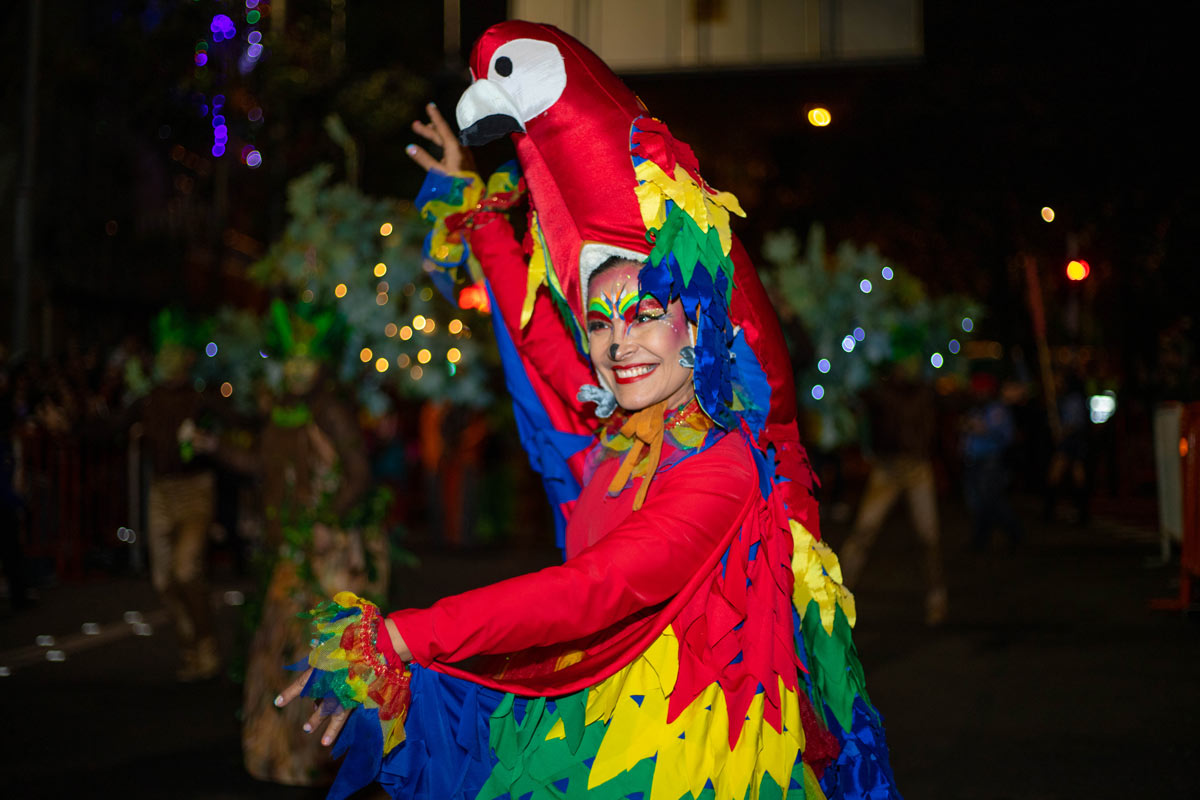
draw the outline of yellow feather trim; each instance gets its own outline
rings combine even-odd
[[[629,770],[646,758],[657,756],[649,800],[678,800],[689,792],[698,798],[711,777],[715,790],[715,800],[757,800],[764,776],[769,775],[787,796],[792,768],[805,745],[798,696],[778,680],[783,713],[783,731],[777,731],[764,719],[765,693],[758,694],[750,704],[742,732],[732,752],[729,747],[729,722],[724,692],[718,683],[710,684],[673,722],[667,723],[668,702],[678,674],[678,639],[669,627],[648,649],[629,665],[589,691],[584,724],[603,723],[608,726],[589,774],[589,791]],[[564,738],[565,730],[561,721],[549,732],[547,739]]]
[[[815,600],[820,610],[822,625],[828,634],[832,635],[836,605],[841,607],[851,627],[856,624],[856,608],[853,594],[841,584],[842,576],[837,556],[827,544],[817,540],[797,520],[789,520],[793,541],[793,559],[792,566],[794,577],[793,604],[803,616],[810,600]]]

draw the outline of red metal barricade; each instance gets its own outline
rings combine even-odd
[[[117,536],[118,530],[128,523],[128,487],[127,448],[122,438],[108,437],[91,438],[74,435],[51,434],[39,428],[20,433],[21,454],[27,515],[22,544],[26,556],[33,559],[45,559],[53,563],[55,573],[60,580],[80,580],[91,565],[107,563],[121,544]]]
[[[1191,402],[1183,406],[1180,424],[1179,455],[1181,459],[1181,480],[1183,511],[1182,540],[1180,556],[1180,582],[1178,596],[1171,598],[1163,598],[1152,601],[1153,608],[1186,610],[1190,607],[1193,583],[1200,575],[1200,402]]]

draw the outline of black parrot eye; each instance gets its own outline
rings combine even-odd
[[[495,61],[494,70],[499,76],[506,77],[512,74],[513,67],[511,59],[506,56],[502,56]]]

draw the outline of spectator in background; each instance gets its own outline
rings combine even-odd
[[[0,570],[7,581],[10,604],[14,611],[22,610],[31,604],[20,543],[20,513],[22,504],[19,482],[19,453],[16,439],[15,388],[14,383],[4,363],[0,360]]]
[[[1086,393],[1083,380],[1077,372],[1071,372],[1063,382],[1058,401],[1059,433],[1048,471],[1045,497],[1044,516],[1047,521],[1054,521],[1059,493],[1065,487],[1069,492],[1076,508],[1076,524],[1085,525],[1089,518],[1088,477],[1087,465],[1088,451],[1087,435],[1090,418]]]
[[[998,379],[990,373],[977,372],[970,377],[973,404],[964,418],[962,444],[964,467],[963,475],[966,504],[972,520],[971,548],[982,552],[989,543],[992,526],[997,523],[1006,534],[1011,547],[1016,547],[1022,538],[1022,526],[1009,501],[1010,474],[1007,457],[1014,438],[1013,414],[1000,397]]]
[[[868,559],[870,550],[891,508],[902,493],[906,494],[913,524],[925,552],[924,569],[926,586],[925,621],[931,627],[943,623],[948,615],[948,597],[943,576],[936,491],[932,458],[935,435],[935,403],[932,387],[919,378],[920,362],[915,355],[896,362],[889,374],[865,392],[863,397],[868,428],[870,471],[851,534],[841,549],[841,564],[846,585],[855,587]]]

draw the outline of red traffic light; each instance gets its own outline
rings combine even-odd
[[[1070,261],[1066,268],[1066,273],[1068,278],[1073,281],[1081,281],[1088,277],[1090,273],[1090,266],[1087,261],[1081,259]]]

